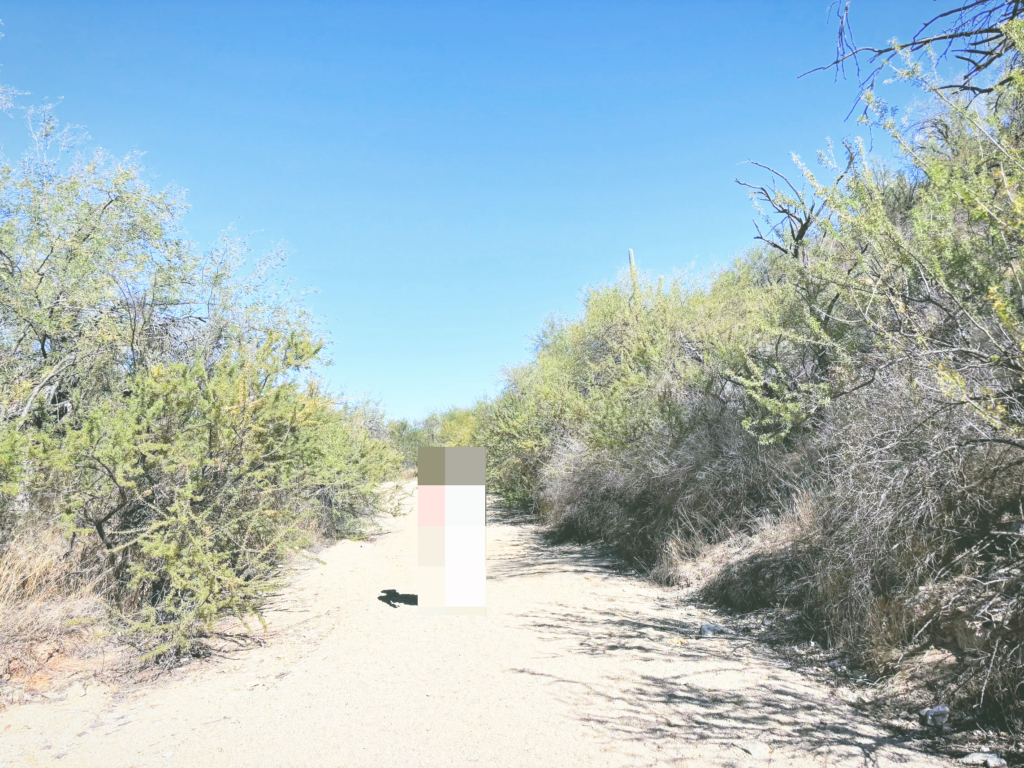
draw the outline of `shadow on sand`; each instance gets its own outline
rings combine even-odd
[[[780,760],[837,765],[873,766],[885,761],[912,762],[920,748],[904,735],[892,735],[849,705],[837,700],[825,684],[794,672],[792,664],[768,647],[741,633],[731,637],[698,638],[706,606],[669,596],[640,594],[620,606],[596,605],[592,608],[538,605],[534,610],[516,615],[552,645],[552,658],[579,654],[595,658],[601,675],[557,675],[523,667],[515,672],[545,679],[556,696],[570,704],[578,716],[613,742],[658,743],[666,764],[689,763],[686,753],[699,744],[738,768]],[[489,523],[516,526],[512,546],[488,563],[488,578],[500,580],[569,572],[629,583],[637,574],[599,546],[555,542],[528,516],[501,508],[496,502],[489,506]],[[603,663],[621,655],[623,663]]]
[[[418,596],[414,594],[402,594],[393,589],[382,590],[382,594],[377,597],[379,601],[383,602],[393,608],[397,608],[399,604],[413,606],[418,605]]]

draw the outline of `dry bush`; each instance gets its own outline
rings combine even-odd
[[[98,573],[78,570],[82,560],[81,545],[70,547],[67,538],[56,528],[37,528],[16,533],[0,557],[0,681],[31,674],[55,654],[89,639],[94,625],[104,621],[107,609],[98,592]]]
[[[541,507],[547,521],[565,536],[603,541],[661,581],[670,582],[675,578],[669,563],[700,552],[705,546],[725,539],[737,531],[750,530],[754,521],[779,504],[792,486],[792,471],[778,460],[780,450],[762,445],[742,427],[741,416],[720,400],[691,395],[653,428],[627,447],[593,447],[577,437],[562,440],[542,473]]]
[[[827,620],[825,628],[834,642],[856,649],[874,663],[882,665],[889,651],[909,641],[918,630],[919,611],[909,610],[911,599],[959,555],[986,535],[1009,504],[1016,505],[1022,476],[1013,456],[1001,445],[977,441],[977,425],[968,412],[928,393],[926,373],[920,370],[892,371],[864,393],[838,405],[820,437],[823,454],[815,498],[817,509],[813,534],[819,555],[812,597]]]
[[[959,673],[932,684],[934,699],[956,706],[960,717],[979,716],[1018,726],[1022,713],[1020,689],[1024,681],[1024,604],[1020,563],[1023,522],[1020,495],[1024,482],[1020,454],[1013,448],[979,438],[982,433],[975,418],[929,391],[927,374],[920,368],[888,371],[875,385],[832,407],[817,436],[815,472],[806,478],[807,491],[793,498],[785,514],[764,518],[757,534],[725,544],[728,554],[720,558],[714,568],[705,568],[700,595],[743,611],[771,607],[798,610],[815,633],[836,650],[846,651],[876,674],[894,674],[902,660],[933,646],[954,653]]]
[[[690,560],[677,559],[677,576],[689,586],[697,588],[702,598],[742,611],[776,608],[805,612],[809,607],[807,600],[814,577],[814,566],[819,557],[814,540],[816,506],[810,494],[800,493],[788,502],[786,511],[781,514],[762,517],[751,535],[736,536],[718,545],[709,548]]]

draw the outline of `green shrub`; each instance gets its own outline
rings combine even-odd
[[[1014,52],[1012,66],[993,89],[969,102],[949,97],[934,84],[920,79],[935,101],[926,119],[905,132],[879,106],[876,128],[888,131],[905,154],[898,163],[881,164],[852,142],[842,165],[826,157],[827,184],[803,167],[805,189],[783,183],[755,187],[755,198],[774,213],[761,245],[699,285],[653,283],[634,271],[587,294],[580,318],[544,328],[533,361],[512,371],[483,423],[492,486],[566,535],[607,542],[661,580],[672,581],[680,561],[728,538],[747,543],[748,557],[727,564],[703,593],[741,609],[773,606],[799,609],[817,635],[879,672],[892,672],[901,656],[934,644],[956,649],[961,675],[942,694],[959,709],[1018,723],[1024,720],[1024,614],[1019,563],[1024,479],[1024,205],[1024,81]],[[1024,27],[1015,21],[1000,30],[1016,52],[1024,41]]]
[[[285,553],[313,533],[344,535],[384,506],[376,488],[396,474],[400,461],[372,408],[334,402],[310,375],[325,346],[302,307],[276,296],[267,261],[243,275],[244,245],[226,238],[210,255],[199,255],[176,229],[183,203],[172,194],[153,192],[142,180],[135,158],[115,162],[98,153],[63,164],[46,153],[64,141],[52,118],[44,114],[35,152],[17,165],[0,166],[0,490],[0,550],[16,539],[19,531],[57,525],[81,547],[71,549],[117,611],[120,630],[153,657],[189,653],[220,617],[256,615],[276,584]]]
[[[403,458],[403,466],[410,468],[416,467],[419,447],[470,447],[478,444],[480,422],[489,405],[482,401],[471,408],[452,407],[444,411],[435,411],[422,420],[411,423],[407,420],[394,420],[388,423],[388,431],[392,442]]]

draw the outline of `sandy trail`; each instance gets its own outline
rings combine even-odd
[[[680,600],[678,591],[661,588],[625,574],[588,547],[544,545],[536,529],[495,510],[488,521],[488,616],[419,616],[413,606],[379,601],[382,591],[416,592],[416,515],[396,518],[389,532],[370,544],[343,542],[319,554],[324,563],[304,570],[268,614],[269,642],[216,661],[194,663],[148,686],[116,691],[96,684],[62,700],[21,705],[0,714],[0,765],[120,767],[154,766],[655,766],[950,766],[952,762],[908,750],[833,695],[828,685],[789,669],[746,639],[695,639],[700,622],[714,617]]]

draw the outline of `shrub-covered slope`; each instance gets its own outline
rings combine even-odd
[[[934,645],[955,654],[960,674],[937,693],[961,713],[989,714],[1017,724],[1024,715],[1024,606],[1020,552],[1024,467],[1024,81],[1016,53],[1024,39],[1019,21],[1002,26],[1008,65],[989,92],[955,96],[907,70],[932,96],[927,115],[913,125],[900,125],[868,94],[880,130],[888,131],[903,154],[896,162],[879,163],[854,141],[824,160],[826,183],[804,167],[802,185],[775,174],[775,182],[753,190],[770,217],[761,245],[703,284],[646,280],[633,268],[617,282],[589,291],[581,318],[545,329],[532,362],[509,372],[505,389],[487,410],[481,432],[489,453],[492,486],[570,535],[605,541],[664,581],[678,580],[682,563],[725,540],[756,542],[705,585],[705,594],[743,609],[782,605],[800,610],[822,638],[879,672],[892,671],[901,655]]]

